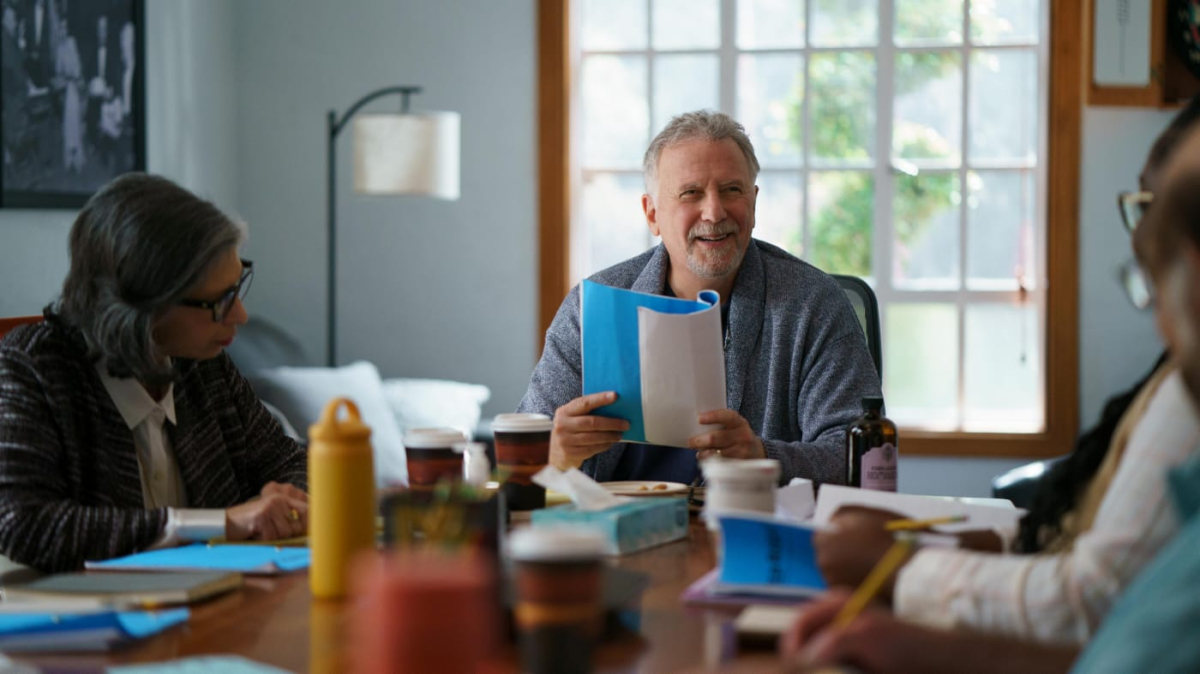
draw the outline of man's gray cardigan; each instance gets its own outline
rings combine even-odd
[[[859,322],[839,285],[825,273],[774,246],[752,238],[733,287],[725,349],[727,407],[741,414],[763,441],[767,456],[781,461],[783,482],[800,476],[824,483],[845,483],[846,477],[845,429],[861,414],[861,398],[881,395],[880,383]],[[557,408],[581,395],[580,296],[576,285],[563,302],[547,332],[544,350],[519,410],[553,415]],[[595,282],[641,292],[663,294],[670,260],[666,249],[662,245],[589,277]],[[610,480],[627,444],[619,443],[584,462],[583,470],[599,481]]]

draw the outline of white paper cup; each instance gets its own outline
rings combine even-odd
[[[752,512],[772,514],[775,510],[775,499],[781,468],[779,461],[774,459],[745,460],[714,458],[701,462],[701,468],[706,482],[704,516],[709,529],[717,530],[716,515],[735,512]]]

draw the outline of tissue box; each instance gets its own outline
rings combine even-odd
[[[605,535],[607,543],[607,555],[623,555],[687,537],[688,509],[685,498],[641,498],[602,510],[579,510],[574,504],[570,504],[532,511],[531,519],[532,525],[570,524],[590,527]]]

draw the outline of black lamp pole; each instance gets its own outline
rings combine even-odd
[[[327,235],[328,271],[327,286],[328,308],[327,341],[327,366],[336,366],[336,240],[336,141],[339,134],[354,115],[364,106],[376,99],[388,95],[397,94],[401,96],[401,114],[409,112],[410,96],[422,92],[419,86],[392,86],[379,89],[365,95],[352,105],[343,116],[339,119],[335,110],[330,110],[327,115],[328,125],[327,150]]]

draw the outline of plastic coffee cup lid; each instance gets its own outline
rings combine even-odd
[[[553,423],[549,415],[533,413],[511,413],[497,415],[492,422],[492,432],[543,432],[552,430]]]
[[[705,478],[709,480],[727,478],[746,478],[761,477],[778,481],[781,469],[780,461],[773,459],[755,459],[747,460],[712,458],[701,462],[701,468]]]
[[[601,558],[606,552],[606,539],[602,533],[587,528],[559,526],[533,526],[515,530],[509,537],[509,554],[512,559],[519,561],[581,561]]]
[[[403,441],[405,446],[410,448],[421,449],[452,448],[464,443],[468,440],[461,431],[449,428],[417,428],[409,431],[405,436]]]

